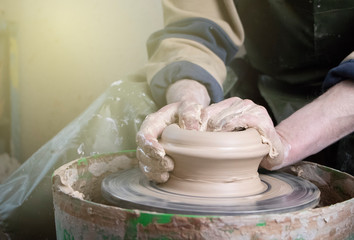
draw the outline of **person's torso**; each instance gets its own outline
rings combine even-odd
[[[354,50],[354,0],[348,0],[239,0],[235,0],[235,4],[245,31],[245,46],[249,60],[253,67],[260,71],[277,79],[294,84],[309,84],[321,81],[329,69],[337,65],[350,53]]]

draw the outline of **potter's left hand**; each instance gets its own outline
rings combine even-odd
[[[169,104],[165,106],[158,111],[147,116],[147,117],[142,124],[136,138],[138,146],[137,151],[137,156],[140,168],[147,178],[158,183],[162,183],[167,181],[169,177],[169,172],[173,170],[174,164],[173,160],[167,155],[158,140],[165,128],[172,123],[177,123],[182,129],[199,130],[201,127],[201,121],[200,116],[203,107],[209,105],[210,98],[206,89],[202,84],[192,80],[180,80],[170,86],[167,92],[166,99]]]
[[[279,169],[282,165],[284,157],[287,153],[287,145],[280,135],[276,131],[272,121],[266,109],[262,106],[256,104],[250,100],[243,100],[237,97],[233,97],[212,105],[204,109],[204,121],[207,122],[207,131],[235,131],[250,128],[255,128],[260,134],[262,138],[262,142],[270,146],[269,154],[261,161],[261,166],[269,170]]]

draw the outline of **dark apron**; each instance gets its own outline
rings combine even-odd
[[[238,79],[226,95],[252,99],[257,103],[267,107],[275,122],[279,122],[284,119],[303,106],[311,101],[322,93],[321,85],[325,76],[330,69],[336,66],[349,54],[354,50],[354,0],[235,0],[235,4],[245,31],[245,39],[244,46],[246,50],[246,57],[235,59],[230,66],[234,71]],[[353,133],[340,142],[323,151],[317,162],[354,174],[354,148]]]

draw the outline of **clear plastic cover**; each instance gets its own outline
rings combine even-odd
[[[102,153],[118,152],[124,150],[136,149],[135,135],[146,115],[157,110],[156,106],[151,97],[149,88],[144,77],[136,74],[114,83],[78,117],[64,128],[54,137],[44,145],[25,162],[5,181],[0,186],[0,221],[1,231],[16,236],[24,236],[28,239],[41,238],[55,237],[55,228],[51,186],[52,188],[51,176],[54,170],[66,163],[85,156],[90,156]]]

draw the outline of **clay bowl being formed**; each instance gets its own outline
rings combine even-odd
[[[174,161],[175,165],[173,170],[167,183],[160,185],[163,189],[183,194],[206,197],[214,196],[217,197],[234,197],[255,195],[261,193],[267,189],[266,184],[261,181],[258,172],[258,168],[261,161],[269,152],[269,145],[262,143],[261,137],[257,130],[250,128],[242,131],[232,132],[207,132],[181,129],[178,125],[173,124],[165,128],[160,141],[166,152]]]

